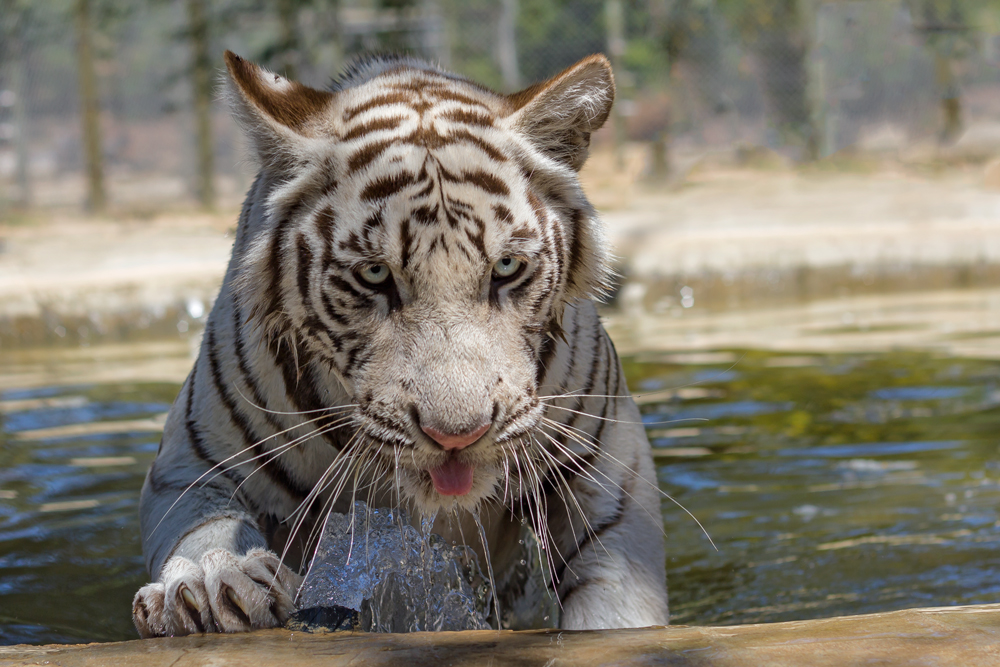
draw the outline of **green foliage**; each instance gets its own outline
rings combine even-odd
[[[518,21],[518,48],[522,78],[526,81],[537,81],[548,77],[588,55],[606,51],[606,42],[603,0],[521,0]]]
[[[623,59],[624,68],[635,76],[637,84],[643,87],[654,85],[665,78],[669,70],[670,59],[668,54],[661,44],[649,37],[639,37],[628,42]]]
[[[716,4],[720,12],[739,32],[748,43],[752,43],[760,38],[762,34],[775,30],[797,30],[800,19],[800,6],[803,0],[717,0]]]

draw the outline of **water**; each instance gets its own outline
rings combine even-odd
[[[297,600],[298,609],[339,606],[360,612],[361,628],[368,631],[396,632],[488,629],[490,586],[486,585],[475,554],[470,548],[460,545],[448,545],[441,537],[430,532],[434,517],[422,519],[420,532],[411,526],[406,511],[371,508],[359,500],[349,514],[330,514],[316,553]]]
[[[1000,362],[917,353],[783,355],[756,351],[718,350],[693,354],[639,354],[626,358],[627,374],[640,402],[656,452],[660,487],[696,515],[719,548],[716,552],[688,515],[664,498],[672,622],[691,624],[749,623],[890,610],[916,606],[993,602],[1000,598]],[[187,344],[0,354],[0,643],[108,641],[135,638],[129,611],[135,590],[147,581],[138,538],[137,503],[143,476],[155,453],[162,418],[190,365]]]
[[[627,370],[635,385],[698,388],[704,398],[658,401],[655,394],[642,399],[645,420],[708,419],[649,429],[658,458],[660,487],[698,516],[720,549],[716,553],[691,520],[665,500],[672,622],[700,624],[765,622],[872,612],[919,606],[995,602],[1000,596],[1000,464],[998,448],[1000,417],[1000,363],[917,354],[783,356],[757,352],[738,352],[735,361],[713,366],[720,371],[736,371],[723,381],[714,381],[704,368],[633,360]]]

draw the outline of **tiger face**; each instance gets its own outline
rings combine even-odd
[[[514,95],[504,96],[416,61],[384,57],[358,65],[328,92],[287,81],[227,52],[231,100],[261,163],[262,207],[245,213],[234,256],[238,263],[237,298],[267,343],[323,362],[339,384],[323,396],[342,396],[354,407],[343,447],[377,463],[371,470],[391,471],[401,492],[426,513],[447,505],[473,509],[487,497],[518,496],[522,483],[516,452],[528,452],[543,410],[541,380],[551,339],[560,335],[559,318],[566,303],[598,294],[607,282],[607,258],[600,226],[578,183],[577,172],[585,159],[590,136],[608,117],[615,87],[606,59],[594,55],[544,83]]]

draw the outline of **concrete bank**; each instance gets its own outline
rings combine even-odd
[[[682,308],[687,294],[698,308],[732,309],[853,295],[994,286],[1000,283],[1000,193],[984,188],[977,170],[927,178],[901,174],[805,174],[792,172],[718,171],[691,175],[682,187],[668,192],[632,188],[627,200],[603,214],[623,272],[629,279],[629,303],[654,314]],[[146,221],[108,221],[59,219],[28,225],[0,227],[0,347],[122,339],[184,331],[207,313],[225,268],[232,245],[236,211],[217,215],[173,215]],[[602,186],[596,184],[594,200],[602,202]]]
[[[637,193],[628,209],[612,210],[604,216],[627,276],[643,288],[644,307],[655,312],[681,305],[683,287],[688,287],[698,304],[716,308],[753,307],[837,296],[994,286],[1000,283],[1000,193],[984,188],[979,172],[956,172],[937,178],[921,178],[900,173],[852,174],[815,174],[738,171],[696,174],[670,196]]]
[[[672,665],[688,667],[741,667],[747,665],[774,667],[829,666],[860,664],[929,666],[933,665],[992,666],[1000,663],[1000,604],[922,609],[840,618],[728,627],[694,627],[582,632],[535,631],[414,633],[406,635],[382,635],[358,633],[308,634],[277,630],[230,636],[207,635],[105,644],[0,647],[0,666],[57,665],[63,667],[88,667],[126,665],[185,667],[236,665],[245,666],[287,664],[318,667],[404,665],[409,667],[482,666],[542,667],[616,665]]]
[[[186,331],[207,313],[218,289],[231,252],[237,212],[226,215],[168,216],[150,221],[113,221],[70,219],[55,219],[30,225],[0,227],[0,347],[21,347],[41,344],[78,343],[162,336]]]

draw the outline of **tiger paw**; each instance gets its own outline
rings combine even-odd
[[[302,578],[283,565],[275,554],[263,549],[253,549],[244,556],[238,556],[224,549],[215,549],[205,553],[198,564],[184,557],[172,557],[164,567],[159,581],[142,587],[133,600],[133,621],[141,637],[174,636],[206,632],[238,632],[281,626],[294,610],[294,598]]]

